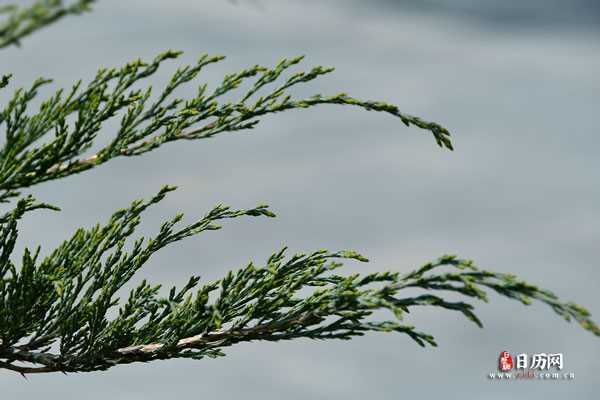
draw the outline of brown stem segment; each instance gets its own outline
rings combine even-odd
[[[166,353],[159,352],[165,347],[165,343],[153,343],[126,347],[117,349],[112,355],[104,357],[102,361],[115,365],[147,361],[158,359],[174,358],[182,350],[194,348],[204,348],[217,347],[228,341],[228,345],[243,341],[264,339],[274,332],[281,332],[294,326],[308,326],[320,322],[320,318],[310,313],[306,313],[291,319],[261,324],[249,328],[235,329],[221,329],[181,339],[177,343],[174,348]],[[73,364],[75,360],[55,354],[43,352],[43,353],[20,350],[15,347],[0,349],[0,358],[6,361],[0,361],[0,367],[17,372],[23,375],[35,373],[65,372],[80,372],[104,369],[100,367],[85,368],[71,367],[68,364]],[[43,365],[39,367],[28,367],[14,364],[15,361]]]

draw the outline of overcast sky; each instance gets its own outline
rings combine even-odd
[[[161,221],[182,210],[191,220],[219,202],[246,208],[266,201],[278,215],[277,219],[244,219],[228,222],[224,230],[191,239],[156,254],[141,276],[155,282],[180,285],[193,273],[213,280],[251,260],[261,262],[285,244],[294,252],[322,248],[359,250],[372,260],[363,271],[390,269],[404,272],[445,253],[456,253],[489,269],[514,273],[587,307],[600,317],[598,252],[600,235],[600,175],[598,115],[600,84],[600,7],[598,1],[496,1],[220,0],[101,0],[92,14],[65,20],[23,41],[23,47],[1,51],[1,72],[13,72],[12,89],[41,76],[56,78],[56,89],[93,76],[98,66],[117,66],[139,57],[149,59],[167,48],[184,50],[186,55],[150,80],[159,87],[178,64],[193,62],[202,52],[227,55],[226,61],[208,68],[200,80],[213,83],[225,74],[257,63],[271,65],[284,57],[306,54],[305,69],[317,64],[337,67],[336,72],[295,93],[302,94],[348,92],[356,97],[397,103],[403,111],[445,124],[453,134],[456,152],[439,150],[428,133],[405,127],[392,117],[345,107],[328,106],[267,117],[254,131],[224,135],[206,142],[173,144],[137,159],[116,160],[85,174],[34,188],[34,196],[64,208],[62,213],[32,213],[21,223],[22,246],[41,243],[48,252],[79,227],[106,220],[111,212],[137,198],[152,196],[164,183],[179,185],[180,189],[148,214],[139,235],[155,233]],[[486,329],[481,330],[453,313],[419,309],[409,321],[437,337],[440,348],[422,350],[404,335],[374,334],[348,342],[250,343],[227,349],[225,359],[200,361],[170,361],[118,367],[96,374],[31,376],[27,381],[12,373],[0,372],[1,399],[209,399],[337,399],[464,398],[593,399],[600,386],[600,340],[573,324],[566,323],[544,306],[526,307],[492,295],[492,304],[476,304]],[[564,370],[577,374],[572,382],[490,382],[485,375],[496,370],[498,355],[502,351],[564,353]]]

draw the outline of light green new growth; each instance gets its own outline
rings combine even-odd
[[[590,320],[588,311],[575,304],[562,302],[552,293],[516,279],[513,275],[479,270],[472,262],[447,255],[408,274],[386,272],[361,275],[337,275],[344,259],[366,262],[366,258],[352,251],[330,252],[326,250],[286,256],[286,248],[270,256],[263,266],[250,264],[218,281],[200,285],[200,277],[192,277],[182,289],[172,288],[167,298],[159,294],[160,286],[142,281],[123,302],[117,294],[158,250],[184,238],[220,228],[219,221],[244,216],[275,217],[265,204],[237,211],[219,204],[194,223],[182,224],[182,214],[165,222],[153,238],[136,240],[126,249],[144,210],[163,199],[175,187],[165,187],[149,201],[136,201],[128,208],[118,211],[103,225],[79,230],[48,256],[41,259],[39,246],[34,252],[26,249],[17,266],[11,258],[18,237],[17,223],[26,213],[38,209],[58,209],[29,197],[18,198],[13,209],[0,216],[0,367],[23,374],[47,372],[81,372],[107,369],[115,365],[173,358],[199,358],[223,356],[222,348],[250,340],[347,339],[373,331],[404,333],[421,345],[436,345],[432,336],[402,322],[405,315],[417,306],[432,306],[458,311],[481,327],[470,303],[446,301],[441,293],[452,292],[471,298],[487,301],[486,289],[529,305],[532,299],[546,304],[568,321],[573,320],[600,337],[600,329]],[[350,105],[394,115],[407,125],[414,125],[431,133],[439,147],[452,149],[448,131],[437,124],[400,112],[396,106],[381,102],[358,100],[346,94],[295,99],[288,90],[333,71],[319,66],[284,77],[289,68],[299,63],[303,57],[285,60],[272,68],[257,65],[226,77],[213,91],[200,84],[194,99],[173,98],[174,90],[195,80],[203,68],[224,57],[203,55],[195,65],[181,67],[153,98],[151,89],[133,88],[155,73],[165,60],[176,58],[180,53],[169,50],[148,63],[138,60],[119,68],[101,69],[90,83],[77,82],[70,91],[60,91],[42,103],[37,112],[31,112],[30,103],[50,80],[38,79],[27,89],[18,89],[0,112],[0,124],[7,138],[0,152],[0,201],[7,203],[21,195],[21,189],[91,169],[116,157],[141,155],[171,141],[205,139],[222,133],[254,128],[263,115],[324,104]],[[0,47],[18,43],[19,39],[64,15],[85,11],[92,1],[81,1],[65,7],[58,1],[41,1],[24,10],[10,8],[10,17],[0,30]],[[120,117],[120,125],[109,144],[84,157],[106,122]],[[244,80],[253,80],[248,90],[231,103],[219,101],[225,93],[232,95]],[[373,320],[374,311],[390,310],[390,320]],[[421,296],[406,296],[407,288],[423,289]],[[9,85],[9,75],[0,79],[0,89]]]

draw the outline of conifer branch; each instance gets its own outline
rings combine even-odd
[[[431,306],[459,312],[481,328],[482,324],[468,301],[450,301],[443,293],[486,302],[488,290],[527,305],[536,299],[568,321],[574,320],[598,337],[600,330],[585,308],[570,302],[563,302],[553,293],[517,279],[514,275],[478,269],[471,261],[448,255],[407,274],[388,272],[349,275],[337,274],[344,260],[369,261],[355,251],[317,251],[286,256],[286,248],[271,255],[262,267],[251,263],[217,281],[200,285],[200,277],[193,275],[181,289],[173,287],[165,297],[160,286],[143,281],[123,300],[119,297],[156,252],[173,243],[207,231],[220,229],[219,221],[246,216],[275,217],[266,205],[236,210],[218,204],[202,218],[181,227],[181,213],[164,222],[155,236],[130,242],[143,213],[176,188],[165,185],[152,199],[134,201],[130,207],[115,212],[107,223],[78,231],[46,257],[40,257],[41,249],[25,250],[18,264],[12,259],[18,235],[17,222],[32,210],[59,208],[28,196],[17,200],[12,210],[0,215],[0,368],[20,373],[77,372],[105,370],[117,365],[166,359],[220,357],[227,346],[250,341],[276,341],[306,338],[318,340],[349,339],[371,332],[394,332],[404,334],[421,346],[437,346],[433,336],[403,322],[407,314],[420,306]],[[69,91],[60,91],[42,103],[37,112],[31,112],[30,104],[50,80],[39,78],[27,89],[18,89],[0,112],[0,124],[7,139],[0,150],[0,203],[19,196],[21,189],[88,170],[117,157],[140,155],[177,140],[196,140],[255,127],[264,115],[325,104],[349,105],[393,115],[408,126],[413,125],[431,133],[439,146],[452,150],[449,132],[441,126],[402,112],[396,106],[382,102],[358,100],[344,93],[331,96],[316,95],[296,100],[288,91],[334,70],[320,66],[282,77],[303,58],[284,59],[272,69],[258,65],[227,76],[213,90],[199,84],[195,98],[187,99],[174,97],[175,90],[194,81],[204,67],[222,60],[223,56],[201,56],[196,64],[179,68],[162,90],[153,97],[152,87],[136,88],[155,73],[165,60],[177,58],[181,53],[167,50],[150,62],[136,60],[120,68],[101,69],[87,86],[80,81]],[[0,25],[0,48],[19,43],[22,38],[67,15],[86,12],[93,0],[79,0],[65,6],[60,0],[40,0],[28,7],[3,7],[0,11],[9,15]],[[120,117],[120,126],[109,144],[86,155],[106,122]],[[234,101],[224,102],[221,96],[232,95],[247,80],[251,86]],[[10,75],[0,76],[0,90],[9,84]],[[388,317],[377,319],[380,311],[388,311]],[[413,295],[415,288],[425,293]]]
[[[33,253],[26,248],[19,269],[10,259],[17,236],[16,222],[28,211],[49,206],[29,199],[19,201],[16,208],[1,219],[0,244],[0,366],[23,374],[49,372],[81,372],[107,369],[117,365],[175,358],[202,358],[224,356],[222,349],[241,342],[289,340],[303,338],[322,340],[337,339],[346,340],[372,332],[395,332],[405,334],[421,346],[437,344],[431,335],[403,322],[403,318],[415,307],[430,306],[457,311],[479,326],[483,326],[470,303],[449,301],[433,292],[449,292],[487,302],[486,288],[528,305],[535,299],[548,305],[567,321],[574,319],[584,328],[600,337],[600,329],[591,320],[587,310],[573,303],[563,303],[553,293],[519,280],[512,275],[477,269],[471,261],[445,256],[408,274],[388,272],[344,276],[334,273],[343,266],[339,259],[369,261],[354,251],[331,252],[324,250],[287,257],[285,248],[269,257],[264,266],[256,266],[252,263],[220,280],[199,286],[200,278],[193,275],[182,289],[172,288],[167,297],[160,296],[160,285],[153,286],[144,281],[131,291],[126,301],[121,301],[118,295],[156,251],[184,238],[220,228],[216,221],[244,216],[274,216],[264,204],[245,210],[232,210],[221,205],[215,207],[201,219],[182,228],[175,227],[183,219],[180,214],[164,223],[156,236],[146,241],[138,238],[127,252],[126,243],[133,234],[143,212],[152,205],[162,200],[174,187],[165,187],[149,201],[136,201],[128,208],[117,211],[105,225],[80,230],[43,260],[39,261],[40,248]],[[373,320],[373,312],[388,310],[392,319]],[[424,289],[425,295],[404,296],[408,288]],[[450,272],[437,272],[450,267]]]
[[[13,45],[19,46],[21,39],[48,25],[53,23],[66,16],[71,15],[76,15],[90,10],[90,7],[94,0],[78,0],[66,6],[62,0],[37,0],[32,5],[21,7],[14,5],[10,5],[0,6],[0,14],[7,14],[3,21],[0,21],[0,49]]]
[[[116,157],[141,155],[172,141],[206,139],[222,133],[254,128],[262,116],[293,109],[308,108],[323,104],[351,105],[371,111],[385,112],[399,118],[406,126],[413,125],[431,132],[439,146],[452,149],[448,131],[439,125],[401,112],[396,106],[382,102],[359,100],[343,93],[332,96],[315,95],[304,99],[295,99],[287,92],[290,88],[313,80],[334,70],[317,66],[306,72],[297,72],[285,79],[280,78],[284,72],[301,61],[303,57],[283,60],[272,69],[257,65],[225,77],[220,85],[209,92],[207,85],[199,85],[196,97],[190,99],[172,98],[176,89],[194,80],[204,67],[222,60],[222,56],[201,56],[195,65],[179,68],[153,102],[151,101],[152,87],[135,90],[134,86],[155,73],[164,61],[179,57],[180,52],[168,51],[158,55],[150,64],[137,59],[121,68],[101,69],[85,88],[80,80],[69,92],[58,91],[54,96],[42,103],[38,112],[28,116],[29,103],[38,95],[39,89],[52,81],[38,78],[28,90],[19,89],[4,109],[0,111],[0,125],[4,126],[6,142],[0,153],[0,202],[19,195],[19,189],[89,170]],[[92,145],[104,123],[121,115],[120,127],[109,144],[87,157],[81,157]],[[235,90],[247,79],[254,79],[252,87],[235,102],[218,102],[219,98]],[[56,137],[40,146],[35,143],[52,132]]]

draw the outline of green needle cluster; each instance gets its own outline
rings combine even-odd
[[[241,217],[275,217],[265,204],[242,210],[218,204],[201,218],[184,224],[181,213],[166,221],[152,238],[134,238],[142,214],[176,188],[167,186],[147,201],[139,200],[113,214],[106,223],[79,230],[43,258],[39,247],[15,256],[19,220],[33,210],[58,208],[21,194],[24,188],[87,171],[113,159],[140,155],[173,141],[206,139],[223,133],[252,129],[268,114],[328,104],[345,105],[388,114],[431,135],[439,147],[452,150],[449,131],[439,125],[402,112],[394,105],[378,101],[359,100],[345,93],[296,98],[293,89],[334,71],[317,65],[306,72],[290,72],[304,57],[285,59],[273,67],[257,65],[227,76],[211,90],[197,79],[204,68],[223,60],[222,56],[201,55],[196,64],[180,67],[158,92],[143,83],[168,60],[175,59],[182,53],[168,50],[149,62],[136,60],[121,67],[100,69],[88,83],[76,82],[70,90],[59,90],[33,110],[32,103],[50,80],[39,78],[28,88],[19,88],[0,109],[0,130],[6,137],[0,149],[0,200],[8,210],[0,215],[0,367],[23,374],[49,372],[79,372],[104,370],[120,364],[178,358],[222,357],[224,348],[241,342],[293,340],[298,338],[347,340],[371,332],[396,332],[406,335],[422,346],[437,345],[432,336],[405,322],[407,315],[421,305],[457,311],[476,324],[482,326],[469,302],[446,300],[444,294],[485,301],[490,291],[526,304],[536,299],[568,321],[574,320],[599,337],[600,330],[583,307],[559,300],[553,293],[520,280],[512,275],[478,269],[472,262],[448,255],[406,274],[387,272],[349,275],[342,272],[343,260],[369,261],[357,252],[319,250],[309,253],[288,255],[285,248],[271,255],[262,265],[251,263],[215,282],[205,282],[193,275],[184,287],[171,289],[168,296],[161,295],[161,286],[142,281],[121,300],[124,287],[135,282],[136,275],[157,251],[182,239],[221,228],[221,221]],[[47,0],[26,7],[4,7],[5,21],[0,24],[0,48],[19,43],[23,37],[69,14],[87,12],[92,0],[69,3]],[[174,96],[178,87],[195,85],[196,95],[190,99]],[[94,148],[99,133],[111,135],[108,144]],[[0,90],[10,87],[10,75],[1,75]],[[105,132],[108,121],[120,121],[115,132]],[[223,95],[237,100],[223,101]]]

